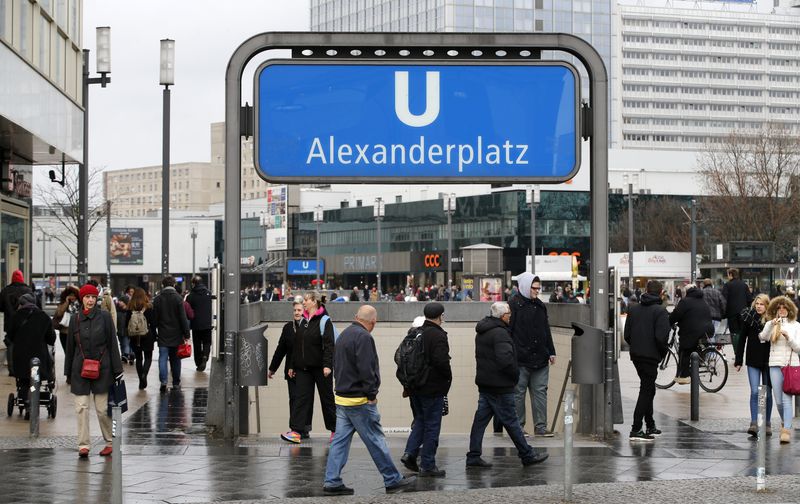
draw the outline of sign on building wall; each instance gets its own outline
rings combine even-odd
[[[320,260],[318,264],[316,260],[299,259],[297,260],[287,260],[287,275],[316,275],[318,271],[320,276],[325,275],[325,264],[324,260]]]
[[[110,264],[143,265],[143,228],[120,228],[110,227],[110,234],[109,248]]]
[[[556,183],[571,179],[580,167],[579,108],[579,78],[574,68],[563,62],[514,64],[316,64],[274,60],[262,65],[256,73],[256,106],[255,162],[260,175],[269,181],[384,182],[484,182],[502,179]]]
[[[266,247],[267,251],[277,251],[286,250],[288,242],[287,237],[287,209],[288,193],[287,186],[275,186],[267,189],[267,195],[266,224],[267,228],[266,235]]]

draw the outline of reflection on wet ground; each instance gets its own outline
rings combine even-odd
[[[164,501],[169,503],[316,496],[320,495],[327,454],[327,436],[314,437],[300,446],[289,445],[276,439],[248,438],[234,446],[208,436],[204,425],[208,391],[202,387],[154,395],[124,421],[123,479],[126,503]],[[581,442],[574,453],[576,483],[704,478],[755,475],[755,442],[740,432],[708,433],[659,413],[655,419],[664,433],[653,444],[631,444],[626,432],[610,443]],[[73,448],[7,449],[0,451],[6,476],[0,480],[0,502],[104,502],[110,498],[111,462],[96,455],[101,446],[96,445],[89,460],[79,460]],[[466,436],[443,435],[437,459],[439,466],[447,471],[447,478],[419,480],[418,490],[437,490],[554,484],[563,482],[563,440],[532,440],[533,445],[547,449],[551,459],[540,465],[523,469],[508,437],[486,434],[484,457],[495,465],[488,470],[465,469]],[[383,494],[382,480],[362,443],[355,439],[343,477],[361,495]],[[800,462],[795,458],[796,444],[780,445],[776,435],[767,440],[767,474],[790,474],[800,472]],[[388,435],[391,452],[398,464],[406,438],[403,434]]]

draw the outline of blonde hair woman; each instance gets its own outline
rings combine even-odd
[[[769,297],[765,294],[759,294],[754,300],[751,306],[743,310],[740,315],[741,327],[741,333],[735,349],[735,360],[734,365],[737,371],[741,370],[746,347],[746,360],[747,370],[750,387],[750,407],[751,421],[747,433],[753,436],[757,436],[758,392],[759,384],[767,385],[767,411],[766,416],[767,434],[771,435],[772,394],[770,389],[769,370],[769,361],[770,343],[760,341],[759,334],[764,328],[766,321],[766,314],[769,303]]]
[[[797,307],[787,296],[777,296],[769,304],[766,314],[767,322],[758,337],[762,342],[771,341],[768,361],[769,367],[769,374],[775,401],[783,422],[780,437],[780,443],[789,443],[791,439],[791,434],[793,415],[792,396],[783,393],[783,380],[782,367],[789,365],[800,365],[800,360],[796,354],[800,349],[800,325],[797,321]]]

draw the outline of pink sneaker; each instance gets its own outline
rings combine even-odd
[[[301,436],[298,432],[294,431],[288,431],[280,435],[281,439],[294,444],[301,444]]]

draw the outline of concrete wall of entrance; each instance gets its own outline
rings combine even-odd
[[[448,333],[453,373],[453,384],[448,396],[450,413],[443,421],[442,432],[468,434],[478,399],[478,391],[475,385],[474,330],[475,323],[489,312],[490,303],[468,302],[446,303],[444,328]],[[421,314],[425,303],[371,303],[378,309],[378,324],[373,332],[380,360],[382,381],[378,403],[384,429],[401,430],[410,428],[412,418],[408,400],[402,398],[402,388],[395,376],[394,352],[410,326],[411,319]],[[576,419],[580,419],[578,387],[568,382],[567,369],[571,353],[571,320],[588,323],[590,315],[589,307],[582,305],[567,305],[551,304],[548,309],[557,356],[556,364],[551,366],[548,396],[548,430],[557,414],[556,431],[562,430],[563,406],[559,404],[562,389],[566,387],[576,389]],[[281,369],[267,387],[250,388],[250,433],[265,436],[275,435],[288,429],[288,393]],[[291,317],[291,303],[257,303],[242,307],[242,321],[252,326],[264,320],[270,325],[265,333],[269,343],[270,359],[277,344],[282,327]],[[327,307],[340,332],[348,326],[360,303],[330,303]],[[315,403],[312,435],[322,435],[325,431],[318,399]],[[531,408],[528,401],[526,430],[533,431]],[[260,408],[256,409],[256,393]],[[260,415],[260,433],[257,431]]]

